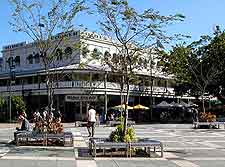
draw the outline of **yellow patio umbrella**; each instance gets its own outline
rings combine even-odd
[[[134,111],[135,109],[138,110],[148,110],[150,108],[145,106],[144,106],[140,104],[137,105],[133,107]]]
[[[116,109],[125,109],[125,104],[121,104],[123,105],[114,106],[113,108]],[[133,107],[127,105],[127,109],[130,110],[134,109],[133,108]]]

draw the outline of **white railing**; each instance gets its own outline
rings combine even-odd
[[[39,89],[39,84],[27,84],[29,85],[24,85],[23,89],[26,90],[30,90]]]
[[[105,85],[103,81],[92,81],[94,82],[86,81],[65,81],[63,82],[59,82],[56,84],[56,88],[77,88],[84,89],[82,88],[97,89],[104,89],[105,91]],[[42,83],[40,84],[33,84],[19,85],[15,85],[11,86],[11,91],[31,90],[33,90],[46,89],[46,83]],[[152,89],[154,93],[174,94],[174,90],[173,88],[157,87],[153,87]],[[145,92],[149,92],[151,91],[151,87],[148,87],[136,85],[130,85],[130,91]],[[120,90],[120,84],[111,82],[107,82],[106,85],[106,89],[111,90]],[[4,86],[0,87],[0,92],[4,92],[9,91],[9,86]],[[124,88],[124,92],[126,89],[126,85]]]

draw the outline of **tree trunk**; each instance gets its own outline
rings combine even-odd
[[[152,122],[152,112],[153,106],[152,108],[153,104],[153,79],[151,75],[151,83],[150,87],[151,91],[150,94],[150,118]]]
[[[54,84],[52,80],[51,80],[48,72],[47,71],[46,80],[46,86],[47,90],[48,102],[48,106],[47,104],[48,108],[48,112],[50,112],[52,110],[53,106],[53,95],[54,97],[53,84]]]
[[[203,113],[205,113],[205,104],[203,95],[204,95],[203,93],[202,98],[202,103]]]
[[[127,135],[126,134],[127,128],[128,112],[128,107],[129,93],[129,82],[127,78],[126,87],[127,85],[126,90],[126,99],[125,100],[126,102],[124,114],[124,123],[123,136]]]
[[[124,101],[123,95],[124,83],[124,76],[122,76],[122,81],[120,85],[121,90],[120,91],[120,97],[121,107],[123,105]],[[121,116],[121,118],[123,114],[122,113],[125,111],[121,110],[120,113],[121,111]],[[121,119],[121,121],[122,121],[122,120]]]

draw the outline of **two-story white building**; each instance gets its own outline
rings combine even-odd
[[[62,57],[57,60],[59,62],[57,67],[52,67],[52,70],[58,72],[60,80],[58,80],[54,91],[54,107],[60,109],[64,116],[65,121],[71,121],[84,119],[86,112],[86,103],[89,102],[93,103],[100,114],[107,112],[110,107],[121,104],[120,94],[121,96],[120,79],[119,74],[113,73],[108,69],[103,69],[99,63],[93,61],[85,65],[82,69],[79,64],[82,62],[82,54],[73,48],[73,43],[81,41],[83,42],[90,52],[99,52],[103,54],[107,52],[112,54],[117,52],[114,46],[110,43],[108,39],[103,36],[94,33],[84,32],[89,38],[82,40],[80,31],[72,31],[67,33],[70,41],[69,44],[61,46]],[[0,95],[6,97],[10,95],[8,94],[23,96],[24,99],[28,107],[28,115],[32,115],[33,110],[40,109],[47,105],[46,74],[41,61],[40,54],[34,43],[21,42],[20,43],[4,46],[2,50],[2,62],[0,70]],[[175,97],[174,88],[175,84],[176,84],[172,78],[165,76],[153,69],[152,77],[150,74],[147,70],[142,70],[137,74],[142,82],[138,85],[132,84],[130,86],[130,96],[129,105],[133,106],[140,103],[146,106],[150,106],[150,95],[152,91],[153,104],[157,104],[164,100],[170,102],[175,101],[177,102],[181,97]],[[10,69],[9,65],[10,63],[14,65],[14,69],[11,70],[15,71],[15,82],[10,84]],[[64,54],[72,54],[73,60],[67,58]],[[153,86],[151,90],[150,84],[151,78],[153,78]],[[182,97],[184,99],[189,99],[189,97]]]

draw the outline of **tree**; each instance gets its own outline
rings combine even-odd
[[[12,114],[14,119],[18,114],[22,112],[26,112],[26,105],[23,100],[21,96],[12,96]],[[9,101],[7,103],[7,99],[5,99],[5,98],[1,96],[0,99],[0,113],[1,111],[0,117],[0,121],[4,121],[4,123],[7,119],[9,122],[9,114],[7,117],[6,107],[7,109],[7,104]]]
[[[215,83],[215,79],[223,73],[224,59],[222,57],[221,50],[218,49],[218,44],[221,46],[218,42],[214,42],[218,38],[218,34],[214,37],[204,36],[203,35],[199,41],[192,42],[189,46],[181,45],[176,45],[168,54],[164,52],[161,54],[161,58],[160,65],[162,65],[164,71],[170,74],[173,74],[176,79],[185,89],[185,85],[190,88],[185,90],[188,91],[193,95],[193,94],[198,97],[201,96],[202,102],[203,112],[205,112],[205,100],[204,96],[209,93],[210,84],[211,85]]]
[[[210,48],[210,52],[209,53],[211,56],[210,60],[210,64],[217,64],[218,70],[220,71],[218,75],[215,78],[213,82],[207,89],[210,93],[211,94],[218,97],[224,104],[225,102],[225,72],[224,68],[225,62],[225,54],[224,56],[225,50],[225,31],[220,30],[220,26],[216,26],[216,29],[214,33],[214,36],[208,47]]]
[[[12,96],[12,111],[14,114],[15,116],[15,112],[17,115],[22,112],[26,112],[26,105],[23,100],[21,96]]]
[[[106,65],[114,72],[121,74],[122,77],[121,88],[125,88],[126,93],[125,98],[125,102],[124,123],[123,135],[126,135],[128,113],[127,109],[130,89],[128,84],[135,79],[135,75],[136,71],[142,69],[146,63],[146,51],[151,45],[157,41],[166,41],[169,39],[164,34],[164,29],[166,25],[175,21],[181,21],[185,17],[179,14],[166,16],[160,15],[160,13],[152,9],[148,9],[142,12],[139,12],[134,8],[129,5],[127,0],[97,0],[95,6],[97,7],[97,11],[101,17],[101,19],[99,22],[100,28],[104,34],[109,37],[111,45],[115,46],[117,53],[115,54],[110,54],[109,52],[105,52],[103,56],[98,58],[103,61],[101,63]]]
[[[35,46],[38,51],[35,56],[39,56],[41,60],[40,62],[46,73],[46,84],[48,99],[48,109],[51,110],[53,106],[54,88],[59,77],[58,78],[55,70],[50,70],[57,67],[64,66],[67,64],[73,64],[76,55],[80,52],[76,50],[79,46],[79,42],[71,44],[67,33],[73,31],[73,22],[78,13],[86,9],[84,0],[66,1],[68,0],[48,0],[50,1],[35,0],[31,1],[27,0],[10,0],[13,8],[12,20],[10,24],[15,31],[24,33],[28,35],[32,40]],[[62,58],[70,60],[62,63]],[[63,52],[62,48],[69,45],[64,51]],[[75,48],[75,54],[71,54],[74,49]],[[63,71],[63,69],[60,70]]]

